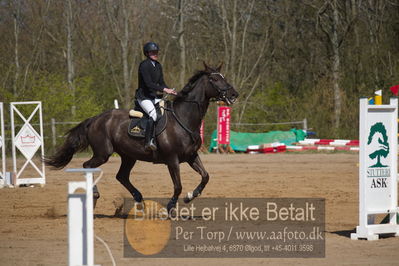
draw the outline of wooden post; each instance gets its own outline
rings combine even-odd
[[[54,149],[56,146],[56,133],[55,118],[51,118],[51,122],[52,138],[52,145]]]

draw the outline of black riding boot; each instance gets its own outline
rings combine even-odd
[[[156,151],[157,149],[157,147],[154,140],[154,122],[152,118],[149,118],[147,122],[145,136],[145,149],[148,150]]]

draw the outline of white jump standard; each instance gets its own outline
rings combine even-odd
[[[94,244],[93,213],[93,172],[99,172],[102,170],[98,168],[80,168],[76,169],[67,169],[66,172],[76,172],[85,174],[86,181],[74,182],[69,182],[68,187],[68,242],[68,265],[94,265]],[[84,189],[86,194],[74,194],[79,189]]]
[[[5,144],[4,125],[4,121],[3,104],[4,103],[0,102],[0,154],[1,158],[0,163],[0,186],[4,186],[6,184],[5,180],[6,176],[6,165],[5,148]]]
[[[41,150],[41,159],[44,155],[43,120],[42,117],[42,106],[40,101],[34,101],[30,102],[11,102],[10,106],[12,141],[12,147],[13,169],[15,176],[15,185],[28,184],[45,184],[45,167],[44,162],[41,162],[41,166],[33,161],[34,156],[39,149]],[[36,171],[38,175],[32,178],[21,178],[21,175],[29,163]],[[26,119],[25,115],[17,108],[20,106],[25,106],[27,105],[33,105],[34,109]],[[25,158],[24,164],[18,170],[17,163],[17,148]],[[23,121],[22,127],[16,135],[15,132],[16,127],[14,114],[17,114],[17,118]],[[39,128],[37,131],[35,128],[31,123],[31,122],[35,116],[38,116],[39,124]]]
[[[359,131],[360,139],[359,168],[359,226],[356,227],[356,233],[351,233],[351,239],[364,238],[368,240],[377,240],[380,234],[392,233],[399,237],[399,226],[396,218],[399,211],[398,205],[397,180],[397,175],[398,143],[397,139],[398,129],[398,98],[390,98],[390,105],[368,105],[368,99],[360,99],[360,124]],[[389,222],[385,224],[374,224],[374,216],[377,214],[389,214]]]

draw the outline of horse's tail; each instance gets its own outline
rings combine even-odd
[[[56,153],[49,157],[43,159],[46,165],[52,166],[55,168],[60,169],[66,166],[72,159],[74,154],[87,148],[89,144],[87,136],[87,132],[90,125],[98,116],[96,116],[87,119],[68,131],[66,134],[66,140],[62,146],[56,151]]]

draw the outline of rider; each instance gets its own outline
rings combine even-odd
[[[178,94],[173,89],[169,89],[164,80],[162,67],[158,60],[159,46],[153,42],[147,42],[143,48],[143,53],[147,58],[139,64],[138,77],[139,87],[136,92],[136,99],[143,110],[148,114],[149,118],[146,126],[145,145],[145,149],[155,151],[157,147],[154,141],[154,123],[157,119],[157,115],[155,105],[156,104],[161,101],[163,92],[174,95]]]

